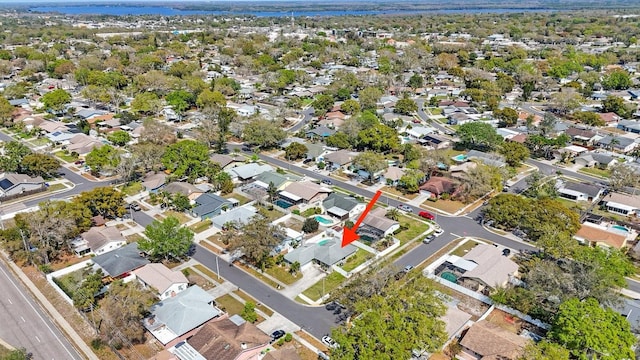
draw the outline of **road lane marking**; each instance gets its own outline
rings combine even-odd
[[[10,300],[12,299],[7,299],[10,304],[13,305],[12,301]]]
[[[20,316],[20,317],[24,324],[25,322],[26,324],[26,319],[25,321],[24,317]]]
[[[453,233],[449,233],[452,235],[457,238],[459,238],[464,237]]]
[[[41,341],[38,336],[35,336],[35,337],[38,342],[42,342]]]
[[[76,358],[62,341],[60,338],[53,330],[45,320],[41,314],[37,310],[24,293],[2,267],[0,267],[0,271],[5,276],[18,292],[29,306],[36,314],[55,338],[56,338],[64,350],[69,354],[71,358]],[[68,343],[73,346],[70,342]],[[32,300],[35,301],[35,299]]]

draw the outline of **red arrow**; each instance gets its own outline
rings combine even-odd
[[[360,237],[355,232],[381,195],[381,191],[377,191],[375,195],[367,205],[363,213],[361,214],[356,222],[351,229],[344,227],[343,231],[342,242],[342,248],[354,241]]]

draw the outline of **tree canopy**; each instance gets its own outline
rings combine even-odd
[[[270,256],[271,252],[276,245],[280,244],[285,237],[284,229],[278,224],[274,225],[269,219],[261,215],[256,215],[245,224],[230,224],[229,228],[223,236],[223,242],[229,245],[229,251],[239,251],[249,261],[264,269],[267,265],[267,260]]]
[[[470,148],[492,149],[502,142],[502,138],[490,124],[485,122],[470,122],[462,125],[458,128],[457,133],[463,146]]]
[[[185,258],[189,252],[193,242],[194,234],[192,230],[187,227],[182,227],[178,219],[174,217],[170,216],[161,221],[155,220],[147,226],[144,232],[146,239],[142,239],[138,241],[139,249],[146,252],[153,258],[159,260],[179,260]]]
[[[54,112],[59,112],[63,110],[65,105],[71,102],[72,98],[70,94],[66,91],[62,89],[56,89],[50,92],[49,92],[42,96],[41,101],[46,108]]]
[[[286,138],[286,132],[278,122],[262,119],[255,119],[245,125],[242,136],[245,141],[250,144],[259,146],[262,148],[270,148],[276,146]]]
[[[162,158],[162,163],[172,174],[176,178],[186,177],[191,181],[203,176],[209,171],[209,153],[206,145],[194,140],[184,140],[168,146]]]

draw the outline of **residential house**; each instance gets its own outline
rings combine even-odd
[[[240,155],[234,155],[232,156],[224,154],[213,154],[210,156],[210,160],[215,163],[218,163],[223,170],[229,169],[243,164],[246,158]]]
[[[40,176],[32,177],[22,174],[8,172],[0,174],[0,199],[7,198],[17,197],[21,195],[25,195],[45,190],[46,188],[44,179]]]
[[[462,112],[453,112],[447,116],[447,124],[452,125],[461,125],[474,121],[474,119],[470,116],[469,115]]]
[[[302,268],[312,263],[320,264],[323,267],[328,268],[345,260],[357,251],[357,247],[351,244],[344,247],[341,246],[341,242],[339,238],[335,238],[315,243],[308,243],[300,246],[285,254],[284,259],[291,264],[298,261]]]
[[[607,211],[614,213],[623,215],[627,216],[640,215],[640,195],[636,195],[624,194],[616,192],[611,192],[602,199],[602,202]]]
[[[574,159],[574,163],[580,165],[584,167],[597,167],[603,169],[611,168],[613,165],[617,164],[617,159],[610,155],[602,153],[590,152],[585,152],[578,156]]]
[[[364,219],[360,227],[356,231],[356,233],[366,240],[375,241],[383,238],[394,233],[394,232],[400,228],[399,222],[386,217],[386,209],[382,208],[376,208],[369,213]]]
[[[340,150],[325,155],[324,160],[326,164],[329,169],[336,170],[340,168],[346,169],[346,167],[350,165],[354,159],[358,154],[344,149]]]
[[[101,254],[92,258],[93,263],[104,272],[105,276],[115,279],[120,279],[129,276],[131,272],[151,262],[145,257],[143,252],[139,250],[137,242],[133,242],[109,252]]]
[[[406,129],[405,132],[408,136],[414,139],[422,139],[426,136],[432,134],[435,130],[435,129],[431,127],[421,126],[415,126],[408,129]]]
[[[597,141],[597,145],[604,148],[620,152],[625,153],[632,151],[638,144],[634,139],[624,136],[616,136],[608,135],[603,138]]]
[[[435,149],[445,149],[451,147],[452,144],[450,140],[442,136],[434,134],[428,134],[423,137],[421,143],[420,141],[421,144],[429,146]]]
[[[319,126],[312,129],[306,131],[305,135],[309,138],[316,139],[324,139],[329,136],[333,135],[336,131],[336,130],[328,128],[327,126]]]
[[[174,271],[168,268],[164,264],[158,263],[150,263],[134,271],[133,272],[140,283],[145,288],[155,290],[156,294],[160,300],[175,296],[179,293],[187,289],[189,282],[185,275],[180,271]]]
[[[598,113],[599,117],[607,124],[615,123],[620,121],[621,119],[622,121],[622,117],[621,117],[615,113],[611,112],[607,112],[609,113]]]
[[[76,134],[73,138],[69,139],[69,145],[67,145],[67,150],[71,153],[75,152],[81,157],[85,156],[95,148],[100,147],[104,144],[101,141],[90,136],[80,133],[81,134]]]
[[[603,192],[603,188],[599,186],[594,185],[586,183],[580,183],[572,182],[568,181],[560,185],[557,190],[560,197],[575,201],[587,201],[592,203],[598,200],[600,196]]]
[[[327,198],[323,200],[322,205],[328,215],[342,220],[346,220],[355,216],[363,211],[365,207],[365,204],[357,201],[354,197],[335,192],[330,194]]]
[[[270,172],[265,172],[255,177],[255,181],[254,184],[268,190],[270,184],[272,183],[277,190],[279,191],[283,189],[293,182],[301,181],[302,177],[288,173],[280,173],[276,171],[268,171]]]
[[[400,179],[404,176],[405,170],[396,166],[391,166],[386,169],[386,170],[382,176],[383,177],[382,181],[386,183],[387,185],[394,186],[398,185]]]
[[[191,211],[192,215],[203,220],[217,216],[223,212],[233,208],[238,204],[236,202],[211,193],[204,193],[194,200],[196,205]]]
[[[263,359],[263,351],[269,346],[271,338],[251,323],[247,322],[238,315],[235,315],[229,318],[222,318],[218,320],[210,321],[200,328],[197,333],[187,340],[187,341],[198,353],[208,360],[256,360]]]
[[[177,194],[179,193],[188,197],[190,201],[194,201],[203,194],[206,192],[194,185],[186,182],[172,182],[164,186],[163,191],[172,194]]]
[[[460,164],[449,166],[449,176],[454,179],[468,179],[469,173],[479,165],[474,162],[465,162]]]
[[[119,248],[126,244],[126,240],[121,233],[116,227],[104,227],[93,227],[81,234],[79,238],[73,241],[72,244],[75,253],[80,256],[90,253],[97,255],[100,255]]]
[[[591,130],[587,129],[583,129],[575,127],[569,127],[565,132],[571,139],[573,143],[577,143],[583,146],[588,146],[592,145],[595,140],[597,133]]]
[[[231,224],[234,226],[242,225],[246,224],[250,221],[252,217],[256,216],[258,213],[257,209],[251,206],[246,205],[241,207],[237,207],[230,210],[212,218],[212,225],[219,229],[224,229]]]
[[[253,179],[261,173],[275,170],[271,166],[267,164],[250,163],[243,165],[224,170],[226,172],[231,176],[232,180],[242,182],[246,182]]]
[[[198,329],[204,324],[213,319],[222,315],[224,313],[215,306],[214,297],[209,294],[198,286],[192,286],[172,297],[169,297],[152,306],[150,310],[150,316],[143,320],[143,325],[161,344],[166,345],[176,340],[182,340],[196,334]]]
[[[165,173],[161,172],[156,173],[150,172],[145,177],[143,180],[142,185],[147,192],[152,193],[156,193],[165,186],[167,176]]]
[[[466,155],[469,160],[477,160],[481,162],[486,165],[497,167],[505,167],[506,165],[505,159],[503,156],[496,154],[492,154],[483,152],[476,150],[470,150]]]
[[[69,127],[64,123],[63,122],[55,121],[44,120],[37,126],[41,129],[50,134],[56,132],[67,132],[69,131]]]
[[[449,178],[443,177],[432,176],[427,182],[420,186],[421,191],[430,193],[432,197],[436,197],[437,198],[446,193],[451,195],[457,188],[457,184],[454,180]]]
[[[584,244],[595,246],[609,247],[619,249],[626,247],[629,241],[633,241],[637,235],[637,232],[625,229],[604,226],[588,222],[584,222],[574,236],[575,239]]]
[[[289,345],[285,346],[278,348],[280,349],[270,351],[266,354],[262,360],[303,360],[298,354],[294,346]]]
[[[462,337],[459,343],[463,349],[458,356],[462,359],[490,359],[513,360],[520,359],[523,354],[523,349],[530,341],[526,338],[520,336],[498,325],[485,320],[481,320],[470,327]]]
[[[73,138],[77,134],[73,133],[64,131],[54,131],[56,132],[44,134],[46,135],[44,136],[50,141],[56,144],[68,145],[69,144],[69,140]]]
[[[513,261],[502,255],[502,252],[495,246],[484,244],[479,244],[462,257],[470,266],[466,268],[459,281],[463,283],[469,288],[475,288],[481,291],[495,289],[505,286],[509,281],[511,277],[517,276],[518,272],[518,265]]]
[[[297,205],[301,204],[310,206],[316,204],[318,204],[323,200],[328,197],[332,190],[315,183],[308,181],[303,182],[294,182],[285,187],[279,194],[281,200],[290,204]]]
[[[636,134],[640,133],[640,122],[636,120],[620,120],[618,124],[617,128],[620,129],[624,130],[625,132],[636,133]]]

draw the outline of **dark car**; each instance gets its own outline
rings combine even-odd
[[[334,302],[330,302],[325,305],[326,310],[332,311],[336,309],[339,306]]]
[[[303,162],[303,164],[307,164],[314,161],[313,159],[305,159]]]
[[[506,249],[506,248],[502,250],[502,255],[508,257],[510,255],[511,251],[510,249]]]
[[[272,342],[273,341],[275,341],[285,336],[285,334],[286,334],[284,330],[275,330],[271,335]]]
[[[324,179],[320,182],[323,184],[330,185],[332,185],[332,181],[328,179]]]

